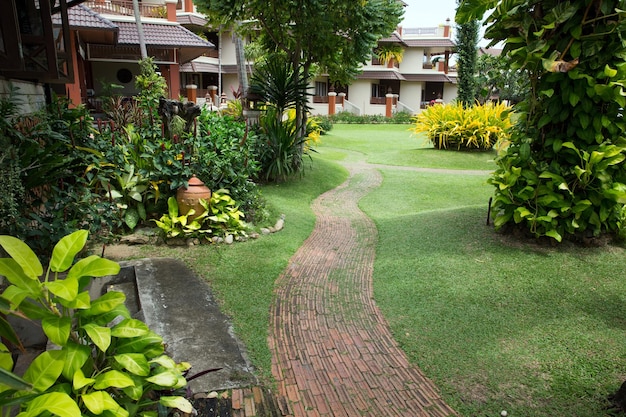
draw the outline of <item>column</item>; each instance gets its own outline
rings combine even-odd
[[[191,85],[186,85],[186,92],[187,100],[194,103],[195,105],[197,102],[197,85],[193,84],[189,84]]]
[[[390,93],[389,93],[385,95],[386,99],[386,117],[392,117],[392,113],[394,94]]]
[[[328,113],[329,115],[333,115],[335,114],[336,104],[336,99],[337,93],[335,92],[329,92],[328,95]]]

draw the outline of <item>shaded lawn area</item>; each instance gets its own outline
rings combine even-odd
[[[494,416],[506,409],[511,416],[580,416],[595,417],[608,415],[606,396],[615,392],[626,377],[626,269],[623,247],[583,248],[570,246],[550,247],[520,242],[497,233],[485,225],[490,188],[482,177],[407,172],[383,168],[384,184],[361,201],[361,208],[376,221],[379,232],[374,278],[375,297],[403,350],[440,388],[446,400],[464,416]]]

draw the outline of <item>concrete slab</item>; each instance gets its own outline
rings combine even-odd
[[[208,284],[178,260],[166,258],[153,258],[120,262],[123,273],[127,275],[129,270],[134,270],[134,275],[139,306],[137,314],[154,331],[162,336],[166,345],[166,351],[177,362],[187,361],[193,366],[188,376],[213,368],[222,368],[222,370],[210,373],[189,382],[192,392],[206,392],[236,388],[246,387],[257,383],[242,345],[235,337],[229,319],[221,312]],[[125,287],[113,278],[101,283],[112,289],[121,289]]]

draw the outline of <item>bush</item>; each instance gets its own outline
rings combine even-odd
[[[133,318],[124,303],[125,295],[114,290],[92,300],[88,288],[91,278],[119,274],[120,267],[117,263],[94,255],[74,262],[76,255],[83,250],[89,233],[85,230],[79,230],[63,238],[55,245],[46,270],[29,247],[19,239],[9,236],[0,236],[0,246],[11,257],[0,259],[0,272],[10,284],[3,293],[0,308],[3,340],[0,344],[0,383],[4,404],[20,405],[23,416],[54,415],[73,417],[92,415],[104,415],[125,417],[139,415],[157,415],[157,407],[179,408],[182,412],[191,413],[192,407],[188,400],[175,394],[187,385],[183,372],[189,369],[189,364],[178,364],[165,354],[163,339],[141,321]],[[35,322],[57,348],[45,351],[36,356],[23,375],[12,375],[13,359],[8,346],[21,347],[19,336],[4,317],[12,315]],[[15,390],[9,390],[5,383],[10,383]]]
[[[333,115],[323,116],[315,116],[316,120],[324,125],[329,123],[331,126],[336,123],[339,124],[407,124],[411,123],[413,117],[411,113],[404,111],[393,113],[392,117],[387,117],[383,115],[358,115],[348,112],[340,112]],[[325,131],[329,131],[331,129],[324,129]]]
[[[509,139],[511,123],[511,108],[502,103],[497,104],[489,103],[465,108],[461,102],[449,104],[430,106],[415,117],[415,125],[411,130],[416,133],[426,133],[429,140],[437,149],[478,150],[491,150],[497,143]]]

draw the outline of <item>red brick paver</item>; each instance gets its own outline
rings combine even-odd
[[[279,394],[288,406],[282,413],[294,417],[359,416],[386,417],[396,416],[431,417],[457,416],[441,398],[431,381],[416,367],[411,365],[392,337],[386,323],[373,299],[372,278],[377,231],[372,221],[358,209],[357,201],[382,182],[379,172],[364,165],[350,166],[350,177],[343,185],[320,196],[312,205],[317,217],[317,223],[311,235],[290,261],[289,266],[279,278],[273,308],[269,342],[273,355],[272,371],[278,383]]]

